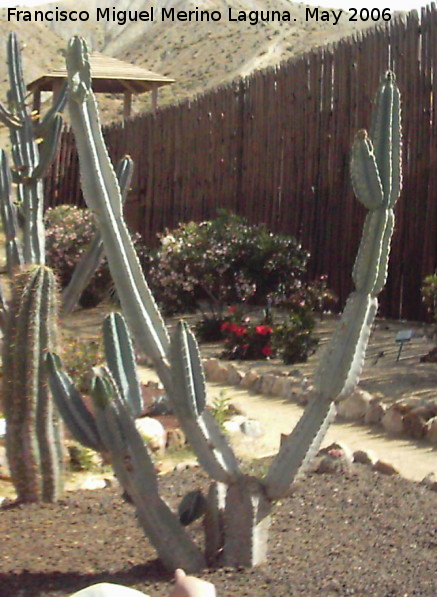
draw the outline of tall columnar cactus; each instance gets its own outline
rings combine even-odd
[[[44,246],[45,242],[43,219],[43,195],[42,178],[55,155],[61,130],[62,119],[59,113],[63,109],[66,99],[66,88],[64,87],[51,108],[41,120],[37,119],[27,106],[26,99],[27,93],[23,77],[20,50],[16,34],[10,33],[8,40],[7,50],[10,88],[8,95],[8,108],[0,103],[0,121],[8,127],[10,132],[13,167],[9,176],[6,172],[8,168],[4,154],[0,155],[0,168],[2,181],[0,181],[0,201],[10,204],[3,189],[5,180],[12,179],[17,185],[18,208],[23,222],[22,253],[25,264],[33,263],[44,264],[45,260]],[[2,214],[4,228],[8,238],[14,238],[17,243],[16,224],[13,218],[7,217],[7,211],[4,207]],[[9,255],[11,268],[17,264],[17,255],[15,251]]]
[[[317,377],[317,396],[309,404],[296,428],[285,441],[267,476],[261,480],[243,474],[232,451],[206,408],[205,382],[198,347],[192,334],[185,324],[179,323],[171,340],[142,273],[121,214],[121,198],[116,178],[102,138],[95,100],[91,90],[91,78],[86,46],[80,38],[73,38],[68,47],[69,95],[70,116],[78,147],[84,196],[99,222],[106,255],[127,322],[140,347],[153,362],[181,424],[202,465],[214,480],[208,496],[205,516],[206,556],[209,562],[249,566],[265,561],[266,543],[272,502],[286,493],[291,483],[320,443],[335,410],[334,400],[352,389],[358,380],[373,319],[377,306],[376,296],[385,281],[393,217],[392,208],[400,189],[400,125],[399,94],[391,74],[386,76],[380,87],[371,131],[372,143],[365,133],[359,133],[354,145],[352,167],[354,185],[360,199],[370,211],[365,227],[354,271],[355,290],[349,299],[338,331],[323,358]],[[98,425],[100,436],[106,446],[115,445],[114,457],[128,449],[129,454],[130,478],[121,481],[136,498],[142,498],[140,460],[130,456],[140,455],[139,444],[125,418],[127,410],[121,416],[120,403],[112,382],[100,380],[97,400],[108,406],[113,395],[115,416]],[[162,515],[156,523],[168,539],[168,551],[176,550],[178,538]],[[200,563],[194,556],[189,565],[191,571]],[[120,445],[120,429],[124,425],[125,432],[122,436],[125,446]],[[126,368],[123,376],[129,376]]]
[[[103,243],[100,232],[97,231],[89,246],[82,256],[76,266],[70,281],[62,293],[62,312],[63,316],[67,315],[73,311],[77,304],[83,291],[88,285],[99,266],[104,256],[104,250]],[[122,200],[123,204],[127,197],[133,173],[133,160],[128,156],[124,156],[120,161],[118,165],[116,174],[120,189]]]
[[[63,454],[60,419],[54,410],[43,362],[45,350],[57,350],[57,293],[55,280],[52,272],[48,267],[35,265],[16,274],[13,280],[12,295],[3,346],[3,409],[6,421],[6,450],[12,479],[20,501],[53,501],[58,498],[63,482]]]

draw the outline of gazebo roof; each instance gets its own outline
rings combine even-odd
[[[143,93],[174,82],[174,80],[165,76],[125,62],[104,55],[99,53],[91,53],[89,57],[91,67],[92,79],[92,86],[94,91],[100,93],[123,93],[127,91],[136,94]],[[27,86],[30,91],[54,91],[61,81],[67,77],[67,71],[65,67],[59,69],[55,69],[33,81]]]

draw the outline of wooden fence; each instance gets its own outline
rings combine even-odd
[[[434,4],[386,26],[310,53],[208,93],[191,102],[160,110],[156,115],[146,114],[107,129],[105,134],[111,156],[115,161],[127,152],[133,157],[136,167],[127,212],[129,222],[150,245],[156,244],[157,233],[189,220],[199,221],[214,216],[218,208],[227,208],[247,217],[251,223],[264,222],[275,231],[295,235],[310,253],[309,275],[328,274],[330,285],[343,301],[351,288],[351,272],[365,211],[352,195],[349,173],[349,154],[355,130],[368,127],[372,101],[380,79],[388,67],[395,71],[403,100],[404,146],[404,189],[396,209],[397,221],[390,264],[389,280],[381,298],[381,313],[394,318],[421,319],[424,314],[420,299],[420,286],[424,276],[435,271],[437,264],[437,86],[435,80],[437,69],[437,12]],[[81,204],[76,151],[71,133],[65,132],[55,165],[46,181],[47,203],[51,205],[67,202]]]

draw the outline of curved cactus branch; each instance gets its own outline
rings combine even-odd
[[[136,366],[134,350],[124,318],[119,313],[111,313],[105,319],[103,325],[103,331],[106,361],[113,377],[117,385],[121,396],[134,418],[140,417],[143,410],[143,402],[139,383],[136,370]]]
[[[351,176],[357,197],[369,210],[363,229],[363,233],[353,272],[353,279],[356,289],[349,297],[338,328],[322,357],[315,377],[316,397],[308,406],[296,428],[285,440],[265,479],[268,495],[273,499],[284,495],[294,478],[308,461],[308,457],[320,443],[332,417],[334,400],[351,392],[358,382],[362,369],[370,332],[378,307],[377,294],[381,291],[386,279],[390,242],[394,226],[393,206],[398,197],[401,186],[401,141],[399,92],[395,84],[394,74],[388,72],[382,82],[376,97],[372,128],[372,140],[362,130],[357,133],[352,152],[351,165]]]
[[[116,383],[112,379],[108,371],[102,368],[94,379],[91,392],[94,400],[97,425],[105,446],[111,457],[111,461],[116,475],[134,503],[137,511],[138,519],[146,534],[156,549],[161,560],[168,569],[173,570],[181,566],[190,571],[197,571],[205,567],[205,560],[201,552],[187,534],[176,516],[159,496],[157,477],[151,457],[135,425],[123,399],[119,395]]]
[[[72,125],[75,132],[79,155],[83,192],[88,205],[94,212],[99,222],[103,241],[111,272],[125,316],[131,329],[135,334],[139,346],[153,361],[165,386],[169,383],[169,370],[166,359],[169,343],[167,331],[148,287],[144,279],[139,261],[132,245],[128,231],[122,217],[120,189],[102,137],[98,113],[94,96],[91,89],[91,78],[86,45],[82,39],[75,37],[69,43],[67,55],[67,67],[69,75],[69,106]]]
[[[90,244],[75,267],[71,280],[62,293],[62,312],[64,316],[70,314],[75,308],[83,291],[88,285],[99,266],[104,256],[104,248],[102,239],[99,229]],[[119,161],[116,173],[120,188],[122,203],[126,201],[133,173],[133,162],[130,156],[126,156]]]
[[[4,150],[0,150],[0,206],[3,228],[5,233],[7,262],[8,272],[11,276],[15,268],[23,264],[23,257],[21,252],[21,248],[18,237],[18,228],[17,211],[12,199],[12,178],[6,154]]]

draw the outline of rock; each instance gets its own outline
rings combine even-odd
[[[286,377],[284,376],[276,376],[275,380],[272,385],[270,392],[273,396],[282,396],[284,389],[288,381]]]
[[[208,360],[205,366],[205,374],[208,380],[213,382],[217,382],[221,383],[226,382],[228,373],[227,369],[217,358],[213,358]]]
[[[358,450],[353,453],[353,462],[361,464],[373,466],[378,460],[375,454],[370,450]]]
[[[196,468],[200,466],[198,462],[196,461],[184,461],[186,462],[181,462],[175,465],[173,468],[174,471],[179,472],[193,468]]]
[[[246,373],[240,383],[241,387],[245,388],[246,389],[251,389],[260,378],[259,374],[255,371],[250,370]]]
[[[264,395],[270,395],[271,393],[272,388],[276,380],[276,376],[272,374],[266,374],[261,376],[261,383],[260,392]]]
[[[434,491],[437,491],[437,474],[433,472],[432,472],[427,475],[424,478],[420,483],[421,484]]]
[[[372,395],[365,391],[357,388],[355,391],[342,400],[339,401],[336,406],[337,414],[339,417],[349,421],[355,421],[364,418],[368,408],[368,406],[372,398]]]
[[[146,597],[146,594],[130,588],[115,584],[109,583],[97,583],[99,584],[92,585],[72,594],[70,597]]]
[[[107,487],[111,486],[111,482],[107,479],[103,479],[99,477],[89,476],[80,484],[79,489],[84,490],[90,490],[103,489]]]
[[[236,386],[240,384],[243,378],[243,373],[239,370],[233,365],[229,363],[226,367],[227,373],[226,382],[230,385]]]
[[[404,416],[403,423],[404,429],[407,434],[411,437],[417,439],[421,439],[425,437],[427,433],[427,428],[426,424],[428,419],[430,419],[430,414],[432,411],[426,407],[422,406],[414,409],[410,412]]]
[[[364,418],[364,423],[367,425],[376,425],[380,423],[387,410],[386,406],[379,397],[375,397],[370,400]]]
[[[315,472],[323,474],[344,473],[350,472],[353,459],[351,450],[346,446],[344,444],[336,442],[320,450],[318,454],[318,462],[316,459]]]
[[[163,453],[165,449],[166,441],[166,432],[162,424],[156,419],[148,417],[143,417],[135,420],[135,424],[140,434],[151,450]]]
[[[391,435],[398,435],[402,434],[404,430],[403,421],[404,416],[396,407],[396,405],[392,405],[387,411],[381,419],[381,423],[386,431]]]
[[[191,576],[187,576],[182,569],[177,569],[175,572],[175,585],[170,593],[170,597],[216,597],[216,591],[213,584],[198,578]]]
[[[251,419],[247,419],[240,424],[240,429],[243,434],[255,438],[260,437],[265,433],[259,421]]]
[[[431,443],[434,445],[437,445],[437,417],[434,417],[426,422],[426,439]]]
[[[217,368],[220,364],[219,360],[216,358],[210,358],[204,362],[204,372],[207,379],[212,379]]]
[[[225,430],[229,433],[234,433],[241,432],[241,425],[248,419],[243,415],[235,415],[223,423],[223,426]]]
[[[372,466],[372,470],[379,473],[390,476],[391,475],[398,475],[399,471],[392,465],[391,464],[381,460],[377,460]]]
[[[166,444],[166,448],[170,450],[179,450],[183,448],[186,444],[186,438],[184,432],[179,428],[173,428],[167,430]]]

